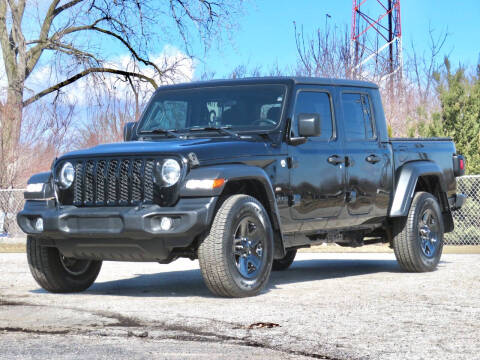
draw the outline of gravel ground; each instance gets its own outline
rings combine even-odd
[[[444,255],[438,270],[432,273],[414,274],[401,272],[392,254],[351,254],[301,253],[290,270],[273,274],[269,287],[257,297],[242,299],[226,299],[213,297],[202,282],[197,262],[179,260],[169,265],[106,262],[97,281],[86,293],[64,295],[50,294],[40,289],[30,276],[24,254],[0,254],[0,359],[44,358],[67,359],[86,358],[123,359],[152,358],[190,358],[206,357],[210,359],[287,358],[354,359],[480,359],[480,255]]]

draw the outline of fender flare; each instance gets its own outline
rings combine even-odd
[[[252,166],[241,164],[227,164],[225,165],[216,165],[194,168],[189,171],[184,180],[180,190],[180,197],[193,197],[220,196],[229,182],[243,180],[256,180],[262,185],[266,193],[270,208],[270,215],[274,232],[278,236],[280,243],[275,242],[275,258],[282,258],[285,254],[285,248],[281,228],[280,218],[276,200],[272,184],[270,179],[266,172],[261,167]],[[189,180],[210,180],[223,178],[225,182],[222,186],[214,189],[190,189],[185,186]],[[211,214],[212,220],[214,214]]]
[[[43,184],[42,189],[38,192],[24,192],[24,199],[26,200],[45,199],[54,198],[55,194],[54,189],[52,185],[52,171],[43,172],[32,175],[28,180],[27,185],[34,184]]]
[[[398,217],[407,216],[414,194],[417,183],[419,177],[427,175],[432,175],[438,178],[439,184],[442,191],[446,193],[446,185],[443,173],[440,167],[434,162],[421,160],[406,163],[397,170],[396,181],[396,186],[394,195],[389,212],[389,217]]]
[[[27,183],[27,184],[42,183],[46,183],[50,182],[52,175],[51,171],[46,171],[48,172],[43,172],[32,175],[29,179]]]

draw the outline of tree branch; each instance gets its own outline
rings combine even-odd
[[[98,64],[102,63],[101,62],[94,54],[84,51],[78,49],[73,46],[68,44],[58,43],[52,43],[45,48],[47,50],[52,50],[59,51],[68,55],[74,56],[78,58],[88,58],[92,59]]]
[[[47,40],[54,17],[54,13],[57,5],[59,4],[60,0],[53,0],[48,9],[43,22],[39,35],[38,45],[32,48],[27,52],[26,57],[27,58],[26,63],[25,75],[27,78],[37,63],[41,55],[44,48],[42,44]]]
[[[109,68],[89,68],[57,84],[42,91],[31,97],[23,102],[23,107],[27,106],[41,98],[53,92],[57,91],[66,86],[92,73],[108,73],[120,75],[127,77],[136,77],[143,80],[147,81],[157,90],[158,86],[155,80],[142,74]]]
[[[131,45],[119,35],[113,32],[94,26],[93,26],[91,30],[94,30],[113,37],[120,41],[130,52],[137,60],[143,63],[148,66],[152,66],[158,73],[161,76],[162,72],[160,68],[154,63],[150,61],[139,56],[137,52],[133,49]]]
[[[10,7],[12,22],[11,20],[10,41],[10,45],[13,52],[13,57],[12,61],[14,64],[15,78],[23,80],[25,75],[24,72],[26,61],[26,53],[25,40],[24,35],[22,31],[22,21],[24,13],[25,7],[25,0],[20,0],[16,3],[11,0],[7,0]]]
[[[7,13],[7,0],[0,0],[0,43],[2,51],[4,61],[5,71],[10,78],[12,69],[8,68],[12,65],[12,60],[14,56],[8,36],[6,13]]]
[[[40,32],[38,41],[36,41],[38,44],[29,50],[26,55],[27,62],[25,74],[27,78],[37,63],[41,55],[47,41],[51,26],[55,17],[65,10],[74,6],[84,0],[73,0],[57,8],[57,6],[60,2],[60,0],[53,0],[48,9],[43,23]],[[53,35],[52,39],[56,40]]]
[[[67,9],[70,8],[83,1],[84,0],[73,0],[55,9],[53,13],[53,17],[55,17],[62,12]]]

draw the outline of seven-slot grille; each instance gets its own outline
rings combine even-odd
[[[141,203],[152,203],[154,198],[153,173],[155,163],[155,159],[127,158],[114,158],[110,159],[91,159],[74,161],[73,165],[75,169],[75,179],[72,186],[73,192],[73,205],[81,207],[84,206],[124,206],[133,205]]]

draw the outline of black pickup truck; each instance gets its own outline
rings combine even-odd
[[[125,142],[105,145],[69,153],[55,160],[50,171],[32,176],[25,194],[26,204],[16,220],[27,235],[27,252],[31,273],[40,286],[51,292],[71,292],[85,290],[95,281],[103,260],[169,262],[181,257],[199,260],[202,275],[209,289],[217,295],[235,297],[255,295],[267,284],[271,271],[287,269],[293,262],[297,249],[323,243],[354,247],[376,243],[390,243],[402,269],[417,272],[434,271],[441,257],[444,233],[454,230],[452,211],[461,207],[466,197],[456,193],[456,177],[464,173],[465,162],[450,139],[389,139],[378,87],[373,83],[342,80],[288,77],[199,82],[161,87],[152,97],[138,123],[128,123],[124,130]]]

